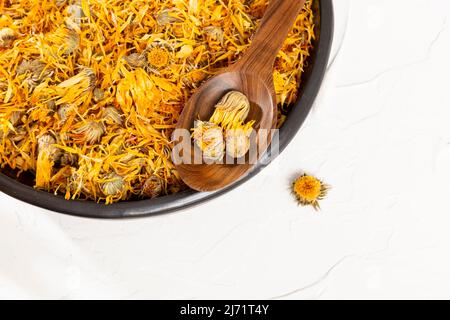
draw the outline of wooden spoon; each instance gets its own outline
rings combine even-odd
[[[305,3],[305,0],[271,0],[257,32],[253,38],[250,47],[239,61],[222,72],[207,81],[190,99],[184,107],[177,125],[177,129],[191,130],[194,126],[194,120],[208,120],[214,111],[215,104],[228,92],[234,90],[239,91],[247,96],[251,104],[251,108],[247,120],[256,120],[254,127],[257,131],[263,129],[270,130],[276,128],[277,112],[276,94],[274,90],[273,77],[273,66],[277,55],[283,43]],[[182,180],[192,189],[200,191],[214,191],[225,187],[245,176],[256,163],[258,159],[265,151],[271,137],[263,145],[260,141],[258,155],[247,155],[243,164],[200,164],[174,162]],[[175,144],[188,144],[192,148],[192,141],[185,136],[185,139],[175,138]],[[254,137],[251,143],[258,143]]]

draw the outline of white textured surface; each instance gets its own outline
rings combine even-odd
[[[450,298],[450,205],[448,201],[450,184],[450,87],[449,82],[450,58],[450,2],[446,0],[335,0],[337,12],[337,40],[334,53],[339,53],[330,68],[320,97],[304,127],[281,156],[256,178],[219,199],[183,212],[152,218],[121,221],[95,221],[65,216],[39,209],[0,194],[0,298],[311,298]],[[321,213],[297,206],[288,191],[292,178],[301,169],[321,177],[334,187],[323,203]]]

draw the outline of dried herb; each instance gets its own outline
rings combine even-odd
[[[17,174],[27,171],[35,175],[37,188],[64,195],[68,199],[88,199],[108,203],[140,196],[151,197],[173,193],[183,189],[183,184],[171,161],[171,136],[185,102],[202,82],[237,60],[246,51],[269,0],[239,0],[155,1],[133,0],[7,0],[0,3],[0,165],[17,170]],[[312,0],[308,0],[278,56],[274,70],[274,80],[280,110],[285,110],[296,100],[302,71],[306,65],[314,35]],[[52,142],[47,144],[38,143],[45,135]],[[158,186],[149,187],[158,176]],[[280,112],[279,121],[280,126],[284,117]]]
[[[310,205],[316,210],[320,209],[319,202],[321,200],[325,197],[330,187],[318,179],[314,177],[309,175],[304,174],[297,178],[294,182],[292,187],[293,193],[297,199],[299,204],[303,206]]]

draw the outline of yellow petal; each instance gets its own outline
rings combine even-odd
[[[83,11],[87,18],[90,19],[91,17],[90,7],[89,4],[88,0],[82,0],[81,3]]]
[[[193,48],[191,45],[183,45],[176,55],[177,58],[181,59],[189,57],[192,53],[194,49]]]

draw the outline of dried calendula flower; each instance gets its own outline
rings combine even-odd
[[[67,152],[64,152],[61,156],[60,161],[59,159],[59,164],[64,167],[65,166],[74,166],[77,164],[78,160],[78,155],[76,154],[71,153]]]
[[[222,160],[224,156],[225,148],[223,133],[221,127],[214,123],[201,121],[195,121],[195,123],[192,136],[195,144],[203,153],[203,159],[207,161],[217,161]]]
[[[6,27],[1,29],[0,30],[0,48],[9,48],[13,43],[16,38],[16,34],[13,29]]]
[[[102,101],[105,97],[105,91],[99,88],[95,88],[93,92],[93,97],[94,101],[98,103],[98,102]]]
[[[147,60],[145,54],[139,53],[133,53],[131,54],[122,58],[132,67],[135,68],[142,68],[146,66],[147,64]]]
[[[226,148],[226,154],[234,158],[241,158],[247,153],[250,147],[250,137],[253,130],[254,121],[244,122],[248,115],[250,107],[250,103],[245,95],[237,91],[232,91],[228,93],[216,104],[214,113],[208,122],[196,121],[193,131],[193,136],[195,144],[203,151],[203,156],[205,160],[212,160],[214,161],[222,159],[224,155],[224,145]],[[224,143],[224,130],[225,132],[225,146]]]
[[[76,75],[63,82],[58,85],[58,88],[69,88],[76,87],[80,89],[81,91],[85,92],[91,90],[95,87],[96,77],[95,72],[90,68],[83,68],[81,72],[80,72]]]
[[[176,10],[172,9],[163,9],[157,14],[156,19],[158,24],[162,26],[178,22],[181,22],[182,20],[181,18],[177,16],[177,14]]]
[[[9,118],[9,122],[10,122],[12,126],[16,126],[22,118],[23,112],[17,111],[13,111],[10,116]]]
[[[46,63],[39,60],[35,60],[29,61],[24,60],[16,69],[16,75],[19,76],[28,72],[31,74],[26,80],[30,87],[35,87],[45,79],[49,78],[53,75],[54,71],[47,67]]]
[[[253,122],[239,128],[226,130],[225,138],[226,144],[226,154],[234,158],[240,158],[244,156],[249,150],[250,146],[250,137],[253,130],[252,128]]]
[[[104,109],[102,113],[102,118],[106,123],[111,124],[115,124],[122,125],[123,123],[122,117],[118,110],[114,107],[108,107]]]
[[[51,50],[57,57],[61,53],[67,55],[73,53],[79,46],[80,38],[77,32],[71,29],[64,27],[60,27],[53,33],[46,35],[46,39],[51,45]]]
[[[87,92],[91,91],[95,88],[96,76],[93,70],[89,68],[85,68],[76,75],[68,79],[61,83],[56,86],[56,95],[60,97],[56,102],[57,105],[64,104],[70,104],[78,106],[84,102],[88,97]]]
[[[171,59],[170,53],[166,45],[163,44],[158,42],[156,42],[149,45],[146,50],[147,54],[146,55],[146,59],[150,67],[157,68],[155,69],[160,69],[167,66],[170,63]]]
[[[38,157],[36,163],[36,187],[45,189],[49,189],[49,184],[51,179],[52,171],[55,161],[59,158],[60,154],[60,150],[54,146],[56,142],[55,138],[48,134],[47,134],[40,137],[38,141]]]
[[[61,150],[53,145],[56,144],[56,140],[53,136],[49,134],[45,134],[38,139],[38,152],[42,152],[45,151],[49,153],[53,161],[57,161],[61,155]]]
[[[55,111],[57,111],[57,107],[55,102],[54,100],[50,100],[48,101],[47,102],[47,106],[48,110]]]
[[[30,61],[24,60],[17,66],[16,71],[16,76],[19,76],[26,73],[26,72],[30,72],[34,73],[32,69],[34,69],[33,68]]]
[[[75,113],[75,108],[73,105],[69,104],[62,104],[57,110],[57,114],[61,122],[65,122],[69,116]]]
[[[112,196],[120,194],[124,189],[125,185],[123,177],[115,173],[110,173],[110,174],[106,176],[102,185],[102,189],[103,193],[107,196]]]
[[[212,38],[218,40],[222,45],[224,41],[224,33],[222,28],[218,26],[208,26],[210,27],[206,27],[203,29],[206,34]]]
[[[85,16],[82,8],[81,5],[77,4],[72,4],[67,7],[67,14],[72,21],[78,25],[82,24],[81,23],[81,19]]]
[[[214,112],[209,121],[222,127],[225,131],[226,154],[234,158],[241,158],[247,153],[250,147],[250,136],[253,130],[252,127],[255,121],[251,121],[244,123],[248,115],[250,108],[250,103],[247,97],[239,91],[230,91],[216,104]]]
[[[75,135],[79,136],[81,139],[90,144],[101,142],[100,141],[105,131],[105,128],[103,124],[99,122],[97,122],[93,120],[87,120],[82,126],[75,130],[74,131]]]
[[[320,209],[319,200],[322,200],[326,195],[330,187],[318,179],[314,177],[309,175],[303,174],[293,182],[293,193],[296,197],[300,205],[306,206],[307,205],[311,205],[316,210]]]
[[[225,129],[231,129],[243,123],[247,117],[250,109],[250,103],[247,97],[243,93],[236,91],[230,91],[216,104],[214,112],[212,116],[209,121],[217,124],[221,126]]]
[[[16,143],[25,139],[28,134],[27,130],[22,126],[20,126],[16,128],[14,132],[10,132],[12,133],[8,136],[10,140]]]
[[[150,198],[154,198],[159,196],[161,195],[163,190],[164,184],[163,180],[158,176],[153,174],[150,178],[146,179],[142,187],[141,194],[146,197]]]

